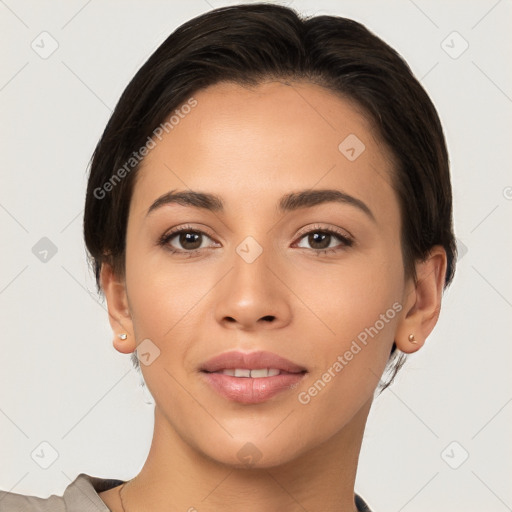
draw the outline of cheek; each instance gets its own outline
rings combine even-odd
[[[312,292],[318,291],[322,285],[329,291],[329,300],[322,300],[321,317],[330,331],[320,326],[318,331],[326,334],[316,335],[315,343],[309,345],[307,358],[312,364],[311,374],[305,386],[297,391],[297,401],[303,414],[310,418],[323,417],[322,431],[335,433],[372,397],[388,360],[399,315],[401,310],[399,287],[401,276],[400,271],[383,273],[377,266],[372,268],[365,266],[365,272],[331,274],[323,280],[316,281]],[[312,424],[312,436],[316,428]]]
[[[292,288],[305,304],[311,307],[308,317],[313,318],[312,312],[316,314],[319,326],[328,339],[343,341],[356,336],[358,332],[375,323],[396,301],[402,299],[404,280],[402,262],[399,251],[386,252],[376,252],[347,255],[347,258],[331,264],[301,261],[286,273],[284,279],[291,283]]]
[[[297,281],[294,290],[300,290],[296,294],[307,298],[306,302],[316,316],[308,312],[308,324],[304,329],[313,334],[314,342],[309,344],[307,358],[315,363],[312,377],[320,378],[333,393],[323,393],[326,403],[348,392],[364,395],[371,391],[377,384],[389,357],[399,316],[403,307],[401,303],[404,281],[402,263],[399,251],[389,251],[376,256],[347,259],[346,265],[338,265],[335,269],[330,264],[320,271],[316,268],[301,269],[302,289]]]
[[[127,290],[136,339],[140,340],[148,338],[159,346],[163,344],[163,339],[172,338],[178,340],[175,335],[175,331],[182,329],[186,322],[181,323],[187,316],[187,312],[193,311],[193,307],[199,300],[202,292],[198,287],[198,277],[190,279],[183,265],[173,265],[166,254],[158,247],[151,247],[148,241],[127,236],[126,265],[126,276]]]

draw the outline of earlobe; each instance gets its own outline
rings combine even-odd
[[[416,283],[411,282],[409,287],[404,292],[403,305],[404,303],[403,316],[399,322],[395,337],[395,342],[398,349],[405,353],[411,353],[421,349],[437,322],[439,316],[447,264],[446,252],[442,246],[434,246],[425,261],[417,262],[416,267]]]
[[[136,349],[136,345],[133,333],[133,325],[126,292],[125,281],[116,276],[111,265],[103,262],[100,273],[100,283],[106,299],[110,325],[114,333],[113,345],[115,349],[122,353],[131,353]]]

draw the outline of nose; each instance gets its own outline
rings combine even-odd
[[[261,329],[273,329],[285,327],[290,321],[292,315],[290,301],[293,295],[284,282],[286,279],[275,260],[271,261],[272,257],[271,250],[265,250],[252,262],[236,253],[232,261],[232,268],[215,290],[215,316],[217,321],[227,328],[240,329],[249,331]]]

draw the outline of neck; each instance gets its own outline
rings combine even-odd
[[[358,460],[365,424],[371,404],[371,399],[358,411],[349,424],[325,442],[291,460],[277,466],[262,468],[255,467],[237,468],[218,463],[195,449],[179,436],[156,407],[153,439],[148,457],[140,473],[121,490],[125,512],[137,512],[150,508],[153,512],[181,510],[192,512],[214,512],[220,510],[227,512],[243,510],[249,512],[289,511],[294,512],[357,511],[354,502],[354,487]]]

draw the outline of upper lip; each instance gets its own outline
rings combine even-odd
[[[306,368],[298,365],[276,354],[265,351],[259,351],[247,353],[238,351],[228,351],[210,359],[203,364],[200,369],[201,371],[214,372],[225,369],[260,369],[267,368],[278,369],[290,373],[301,373],[306,371]]]

